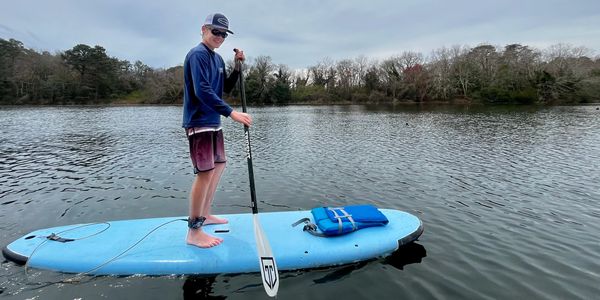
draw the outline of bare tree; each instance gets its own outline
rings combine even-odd
[[[454,86],[452,82],[452,57],[451,50],[445,47],[432,51],[429,60],[430,61],[427,66],[430,72],[431,88],[432,98],[443,100],[449,100],[454,94]]]
[[[337,86],[341,91],[343,97],[351,97],[351,89],[355,76],[355,71],[354,62],[349,59],[345,59],[337,62],[335,68],[337,76]]]
[[[391,95],[392,99],[398,99],[398,94],[401,87],[402,76],[401,78],[402,71],[399,62],[399,56],[394,56],[389,58],[382,61],[380,66],[382,83],[384,84],[387,93]]]
[[[398,58],[398,64],[400,71],[404,71],[408,69],[414,68],[417,65],[422,65],[424,60],[424,58],[422,54],[418,52],[408,51],[404,51]]]
[[[469,51],[468,47],[463,47],[456,45],[451,48],[452,72],[459,86],[461,93],[463,97],[468,98],[470,94],[470,89],[474,83],[474,79],[475,75],[473,71],[473,65],[471,61],[467,58],[468,51]]]
[[[309,74],[312,75],[312,84],[313,84],[317,86],[325,87],[327,83],[327,67],[324,63],[320,62],[315,65],[308,68]]]
[[[307,85],[310,80],[310,73],[308,69],[299,69],[294,71],[292,75],[293,81],[292,85],[294,88],[299,87],[303,87]]]
[[[365,76],[369,67],[369,60],[366,56],[362,55],[360,55],[354,59],[355,74],[354,79],[352,83],[352,86],[359,87],[359,88],[364,86],[365,82]]]
[[[585,67],[590,65],[590,61],[586,60],[580,60],[579,58],[587,57],[591,56],[591,50],[583,46],[575,47],[569,44],[558,43],[560,44],[551,45],[543,52],[544,59],[547,63],[546,70],[554,76],[561,76],[572,75],[581,76],[586,74],[590,69]]]

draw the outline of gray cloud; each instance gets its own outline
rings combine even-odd
[[[133,61],[138,59],[154,67],[168,67],[181,64],[186,52],[200,41],[200,27],[205,16],[212,12],[222,12],[229,17],[232,29],[236,34],[229,38],[219,52],[229,59],[233,47],[244,48],[248,56],[268,55],[277,63],[284,63],[293,68],[307,67],[326,57],[334,59],[353,58],[360,55],[375,58],[380,58],[407,50],[421,51],[426,55],[433,49],[457,44],[474,46],[486,42],[502,46],[511,43],[520,43],[538,47],[564,42],[600,50],[600,2],[594,0],[566,1],[562,0],[448,1],[437,0],[385,1],[336,1],[322,0],[288,1],[267,0],[263,1],[209,2],[179,0],[163,1],[90,1],[54,0],[8,1],[0,12],[0,38],[14,38],[35,49],[52,51],[69,49],[79,43],[104,46],[112,56]]]

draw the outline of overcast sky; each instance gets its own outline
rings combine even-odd
[[[232,57],[234,47],[243,48],[250,59],[259,55],[269,55],[276,64],[285,64],[293,68],[304,68],[315,64],[326,57],[336,60],[364,55],[370,58],[384,58],[410,50],[428,55],[431,50],[445,46],[490,43],[499,46],[516,43],[542,48],[559,42],[591,48],[596,56],[600,53],[600,0],[503,0],[499,1],[431,0],[350,1],[306,0],[205,1],[171,0],[103,0],[93,1],[71,0],[15,0],[3,1],[0,12],[0,37],[6,39],[12,38],[22,41],[26,47],[50,52],[67,50],[79,43],[104,46],[110,56],[132,61],[139,60],[153,67],[169,67],[181,64],[188,50],[200,42],[200,28],[207,14],[222,11],[229,19],[231,29],[235,32],[218,51],[228,60]]]

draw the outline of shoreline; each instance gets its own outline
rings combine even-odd
[[[466,106],[489,107],[508,106],[531,107],[576,106],[593,106],[600,105],[600,102],[579,103],[531,104],[507,103],[484,103],[476,101],[470,102],[438,101],[416,102],[395,101],[371,103],[355,103],[347,101],[348,102],[315,103],[303,102],[280,104],[251,104],[248,106],[259,107],[310,106],[401,106],[452,106],[461,107]],[[137,103],[115,102],[110,102],[106,103],[80,104],[0,104],[0,107],[127,107],[176,106],[182,106],[182,103]],[[235,102],[227,102],[231,106],[241,106],[241,103]]]

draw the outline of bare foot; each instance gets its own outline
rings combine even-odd
[[[217,216],[213,215],[208,215],[205,220],[204,225],[215,224],[224,224],[228,223],[228,220],[223,218],[218,218]]]
[[[189,229],[186,240],[187,244],[193,245],[202,248],[208,248],[216,246],[220,244],[224,240],[209,235],[205,233],[200,229]]]

